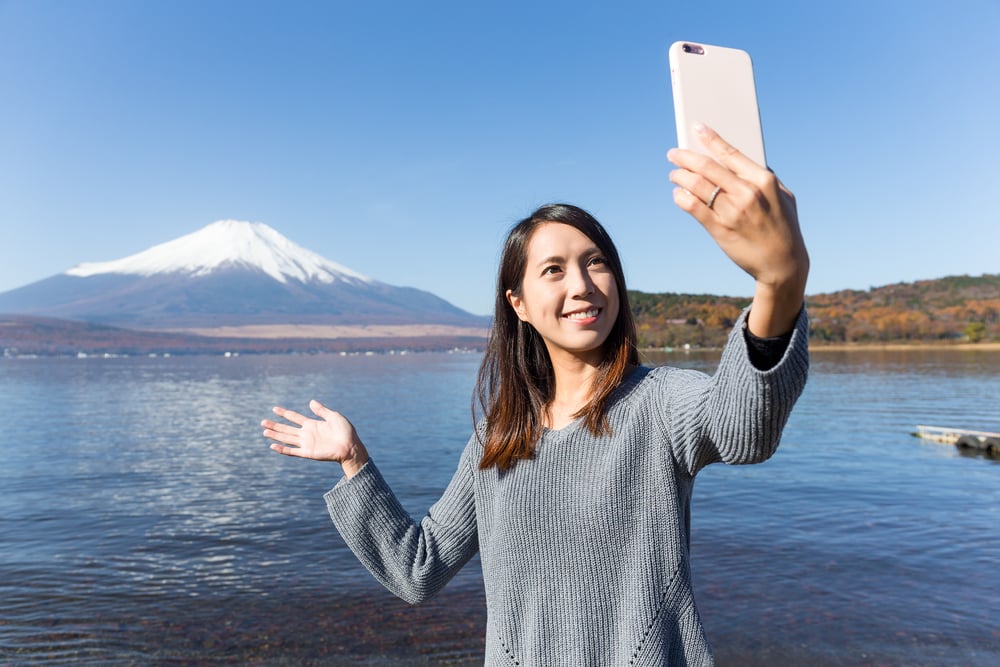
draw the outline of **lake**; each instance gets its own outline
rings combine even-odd
[[[322,494],[339,479],[339,466],[278,456],[268,449],[257,425],[275,403],[303,410],[311,397],[349,415],[405,507],[420,517],[448,483],[471,429],[470,402],[479,355],[442,353],[402,355],[0,359],[0,403],[3,407],[0,467],[0,664],[367,665],[481,665],[486,612],[478,561],[474,561],[430,604],[411,608],[380,588],[345,547],[326,515]],[[700,609],[719,665],[1000,665],[1000,462],[911,437],[917,423],[1000,431],[1000,352],[914,351],[814,351],[810,382],[789,423],[779,452],[766,464],[744,467],[712,466],[699,475],[693,502],[693,572]],[[649,361],[712,371],[719,357],[711,352],[652,356]]]

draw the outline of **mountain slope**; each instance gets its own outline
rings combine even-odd
[[[111,325],[157,329],[166,328],[236,326],[267,324],[439,324],[483,327],[487,319],[469,314],[427,291],[385,284],[300,247],[261,222],[218,221],[198,231],[125,258],[109,262],[81,264],[64,273],[0,294],[0,312],[64,318]]]

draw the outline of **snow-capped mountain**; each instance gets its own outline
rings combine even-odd
[[[441,324],[483,327],[487,319],[469,314],[426,291],[383,283],[323,257],[296,244],[265,224],[225,220],[130,256],[107,262],[79,264],[64,273],[0,294],[0,312],[66,318],[104,324],[155,329],[276,324]]]
[[[127,257],[109,262],[80,264],[65,273],[71,276],[86,277],[109,273],[149,276],[161,273],[180,273],[192,276],[205,276],[221,269],[240,267],[259,270],[283,284],[290,279],[302,282],[315,281],[330,283],[337,281],[372,283],[372,279],[327,259],[292,242],[272,228],[262,223],[231,220],[223,220],[211,224],[195,232]]]

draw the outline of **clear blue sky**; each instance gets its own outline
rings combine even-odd
[[[671,41],[690,40],[745,48],[754,59],[769,164],[795,193],[813,264],[809,294],[951,275],[1000,273],[1000,54],[1000,4],[997,0],[789,2],[433,2],[315,2],[0,0],[0,292],[62,272],[80,262],[117,259],[226,218],[265,222],[309,249],[385,282],[427,289],[476,314],[490,311],[498,248],[509,225],[545,201],[569,201],[589,209],[608,226],[623,256],[631,289],[749,296],[753,283],[724,257],[697,223],[673,206],[665,152],[676,142],[666,52]]]

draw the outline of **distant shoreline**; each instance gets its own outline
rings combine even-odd
[[[487,338],[489,331],[485,328],[435,324],[363,325],[334,325],[282,324],[280,325],[254,325],[160,329],[161,332],[188,334],[212,338],[286,339],[325,339],[330,340],[347,338],[363,339],[438,337],[454,337]]]
[[[1000,342],[962,343],[950,343],[946,342],[936,343],[931,342],[895,343],[819,343],[810,341],[810,352],[838,351],[903,351],[926,350],[940,351],[945,350],[968,351],[983,351],[996,352],[1000,351]]]
[[[947,350],[964,351],[1000,352],[1000,342],[966,343],[949,343],[945,342],[937,343],[926,342],[898,343],[821,343],[810,340],[809,347],[811,353],[820,352],[859,352],[882,351],[943,351]],[[641,352],[672,353],[680,353],[721,351],[722,347],[706,346],[686,349],[679,347],[668,348],[656,347],[649,347],[641,348]]]
[[[408,350],[414,351],[447,350],[457,348],[483,349],[490,333],[487,328],[440,324],[350,325],[283,324],[197,328],[191,327],[168,330],[127,329],[54,318],[0,315],[0,350],[4,357],[30,355],[58,356],[87,354],[236,353],[300,353]],[[870,343],[830,343],[812,340],[809,347],[815,353],[882,351],[945,351],[1000,353],[1000,341],[992,340],[975,343],[951,341],[929,341]],[[719,351],[722,346],[711,344],[697,347],[676,347],[642,346],[643,353],[666,354]]]

